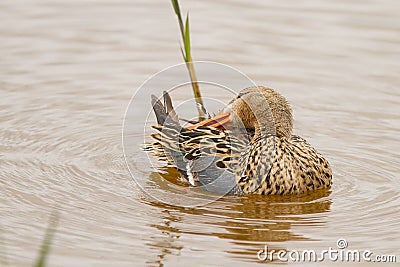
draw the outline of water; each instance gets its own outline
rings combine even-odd
[[[131,178],[124,160],[121,138],[123,116],[131,96],[144,80],[164,68],[181,62],[177,24],[169,1],[3,1],[0,5],[2,21],[0,28],[0,107],[0,241],[0,262],[13,266],[30,266],[36,257],[51,212],[55,207],[60,211],[61,217],[49,260],[49,266],[180,266],[195,265],[218,266],[249,266],[259,264],[256,253],[266,245],[275,249],[320,250],[336,246],[337,238],[346,238],[350,249],[368,249],[377,254],[397,254],[400,228],[398,181],[399,177],[400,83],[398,76],[400,69],[400,4],[394,0],[372,1],[259,1],[181,1],[182,9],[191,11],[193,57],[198,60],[211,60],[230,65],[244,72],[258,83],[275,88],[287,98],[293,107],[296,133],[304,137],[329,159],[333,167],[334,181],[331,190],[311,193],[300,197],[225,197],[204,207],[184,208],[163,204],[146,195]],[[163,187],[154,170],[143,174],[167,197],[172,193]],[[137,124],[137,133],[130,141],[138,146],[143,143],[143,125]],[[144,166],[148,164],[147,155],[140,153],[136,159]],[[167,169],[164,175],[169,181],[177,177],[173,170]],[[178,101],[191,97],[190,90],[175,96]],[[147,97],[138,101],[146,105],[150,101]],[[147,115],[148,109],[138,116]]]

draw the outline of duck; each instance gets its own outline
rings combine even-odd
[[[211,193],[242,195],[250,194],[271,195],[279,195],[302,194],[311,191],[330,187],[332,183],[332,172],[329,162],[303,138],[293,134],[293,121],[292,110],[286,98],[272,88],[261,86],[253,86],[241,90],[216,116],[188,126],[181,126],[179,118],[173,107],[171,96],[165,91],[163,95],[163,100],[151,95],[151,101],[158,125],[153,126],[156,132],[151,135],[154,141],[151,145],[156,156],[176,168],[190,187],[199,187]]]

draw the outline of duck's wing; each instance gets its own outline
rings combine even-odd
[[[195,129],[186,131],[181,135],[192,134],[195,132],[198,137],[187,139],[182,145],[185,150],[185,154],[184,158],[188,161],[191,173],[195,173],[200,183],[209,191],[222,194],[231,193],[239,194],[241,190],[238,188],[236,180],[239,171],[239,163],[242,152],[248,147],[245,139],[236,138],[233,132],[229,131],[225,131],[208,126],[201,126]]]
[[[203,185],[207,191],[219,193],[227,193],[233,191],[237,193],[236,175],[240,154],[247,145],[245,141],[240,138],[236,138],[232,132],[226,131],[209,126],[199,126],[193,129],[185,128],[179,124],[178,117],[173,109],[172,102],[168,94],[164,92],[164,104],[153,95],[152,100],[153,108],[157,118],[158,126],[152,126],[158,132],[151,136],[157,141],[152,145],[157,147],[157,151],[163,152],[169,163],[175,166],[192,185]]]
[[[207,126],[201,126],[195,129],[177,128],[171,124],[165,124],[162,126],[153,126],[159,133],[153,136],[161,145],[166,153],[168,158],[172,158],[176,166],[193,186],[197,182],[204,186],[207,191],[224,194],[231,192],[238,193],[236,178],[238,171],[240,153],[247,147],[246,142],[233,136],[231,132],[222,130]]]
[[[151,94],[151,101],[154,112],[157,120],[158,126],[154,126],[159,132],[151,135],[155,142],[150,145],[150,146],[155,154],[161,161],[166,159],[169,165],[180,167],[185,166],[186,163],[183,160],[183,155],[175,142],[171,142],[168,138],[164,138],[163,136],[179,136],[179,132],[181,128],[178,117],[175,111],[174,111],[171,99],[168,93],[164,92],[163,96],[164,104],[155,96]]]

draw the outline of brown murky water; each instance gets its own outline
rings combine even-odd
[[[346,238],[350,249],[368,249],[377,254],[395,254],[399,262],[400,216],[399,158],[400,102],[400,4],[397,0],[341,1],[182,1],[183,9],[191,11],[193,54],[195,59],[221,62],[241,70],[258,83],[275,88],[288,98],[294,108],[295,132],[304,137],[330,160],[335,175],[332,190],[316,192],[300,197],[226,197],[202,207],[185,208],[164,204],[146,195],[132,179],[124,160],[121,136],[124,113],[132,95],[145,79],[162,69],[181,62],[177,24],[169,1],[1,1],[0,50],[0,191],[0,264],[12,266],[30,266],[36,257],[51,212],[55,207],[60,210],[61,217],[49,260],[50,266],[238,266],[259,264],[256,253],[266,245],[275,249],[320,250],[335,247],[337,238]],[[142,151],[135,158],[135,168],[143,168],[141,177],[147,179],[168,198],[172,193],[159,182],[155,170],[149,171],[147,155]],[[137,147],[143,143],[143,126],[138,121],[136,131],[129,139]],[[138,117],[147,116],[150,108],[148,97],[138,100],[146,107]],[[192,93],[188,89],[187,94],[176,95],[177,99],[190,98]],[[164,177],[171,179],[173,171],[167,169]]]

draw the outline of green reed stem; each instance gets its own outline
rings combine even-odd
[[[44,239],[42,243],[38,257],[34,266],[37,267],[42,267],[46,266],[46,260],[50,251],[50,248],[52,243],[53,237],[57,227],[59,219],[59,215],[58,212],[53,212],[50,217],[49,223],[46,232]]]
[[[177,16],[182,38],[184,46],[184,49],[181,48],[182,55],[185,61],[190,77],[192,85],[194,97],[195,97],[196,105],[198,112],[199,121],[206,119],[206,113],[200,91],[199,85],[197,81],[197,77],[195,71],[194,66],[191,55],[190,33],[189,22],[189,13],[186,17],[186,22],[184,26],[183,22],[179,4],[178,0],[171,0],[175,13]]]

